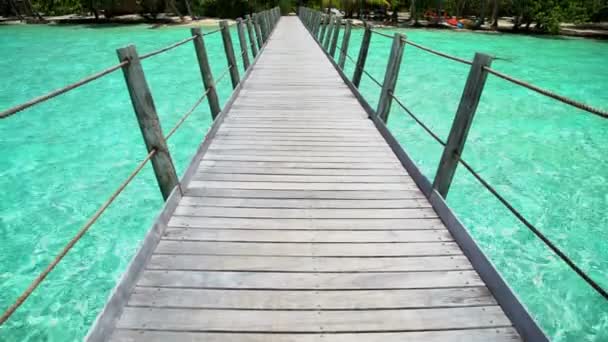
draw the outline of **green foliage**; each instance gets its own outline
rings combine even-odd
[[[286,15],[295,10],[296,5],[295,0],[280,0],[278,4],[281,10],[282,15]]]
[[[495,3],[498,16],[514,16],[514,29],[531,29],[553,33],[559,33],[559,24],[564,22],[579,23],[590,21],[608,20],[608,0],[36,0],[32,0],[34,10],[47,15],[59,15],[71,13],[90,13],[100,10],[105,11],[106,15],[140,12],[155,16],[159,13],[172,12],[174,8],[186,14],[186,1],[188,1],[195,16],[234,18],[253,12],[280,6],[282,13],[286,14],[292,11],[299,5],[320,9],[331,7],[341,9],[349,18],[371,10],[378,11],[409,10],[415,2],[413,18],[420,18],[429,10],[436,11],[439,6],[450,15],[479,17],[483,13],[485,17],[492,15]]]

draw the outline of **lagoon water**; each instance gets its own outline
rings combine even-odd
[[[0,276],[0,309],[9,306],[145,155],[145,149],[120,71],[70,93],[0,121]],[[468,140],[464,158],[540,229],[604,287],[608,288],[608,214],[608,121],[574,109],[490,76]],[[81,341],[163,204],[149,165],[94,227],[0,331],[0,341]],[[460,168],[447,200],[547,333],[555,341],[608,341],[608,304],[575,275],[468,174]],[[143,53],[187,37],[186,28],[151,28],[139,26],[0,26],[0,108],[5,109],[116,63],[116,48],[132,43]],[[578,100],[603,108],[608,107],[608,43],[590,40],[465,33],[425,30],[406,30],[412,40],[467,59],[477,51],[496,55],[495,68]],[[396,93],[419,117],[445,140],[461,94],[468,67],[407,46]],[[142,62],[166,133],[201,94],[202,85],[192,46],[189,44]],[[433,177],[442,149],[396,105],[389,119],[389,127],[429,179]],[[212,121],[205,101],[168,143],[181,175]],[[374,35],[366,70],[382,81],[391,40]],[[214,74],[218,76],[227,65],[219,34],[205,39]],[[361,91],[375,107],[379,88],[364,75]],[[362,31],[354,29],[349,54],[356,59]],[[221,102],[226,101],[231,91],[228,76],[219,84]],[[352,75],[353,65],[347,61],[346,72]]]

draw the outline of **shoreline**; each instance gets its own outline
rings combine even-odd
[[[156,28],[173,26],[180,27],[218,27],[220,21],[225,20],[232,24],[236,20],[210,17],[205,17],[197,19],[193,19],[187,16],[182,20],[179,16],[160,15],[156,18],[151,18],[136,14],[125,15],[108,18],[103,17],[97,18],[91,15],[80,15],[70,14],[72,15],[54,16],[45,17],[45,21],[41,21],[35,18],[28,18],[24,21],[14,18],[0,17],[0,26],[7,25],[47,25],[51,26],[70,25],[140,25],[145,24],[150,25],[150,28]]]
[[[195,19],[185,16],[183,20],[177,16],[161,14],[156,18],[145,17],[139,14],[131,14],[106,18],[96,18],[91,15],[81,15],[72,14],[60,16],[51,16],[45,17],[45,21],[41,21],[35,18],[26,18],[25,22],[13,17],[0,17],[0,26],[7,25],[136,25],[149,24],[151,29],[166,27],[217,27],[220,21],[227,20],[231,25],[236,20],[210,17],[206,18]],[[608,40],[608,23],[578,25],[566,23],[561,24],[560,33],[555,35],[539,31],[522,29],[514,31],[508,18],[500,18],[497,29],[492,29],[487,24],[477,29],[462,29],[443,24],[431,24],[424,20],[420,20],[418,26],[408,22],[401,22],[396,25],[378,21],[368,21],[378,29],[392,29],[396,28],[407,29],[421,29],[448,30],[456,32],[469,32],[489,34],[512,34],[534,36],[557,37],[574,37],[601,40]],[[359,19],[352,19],[354,26],[359,27],[363,26],[363,21]]]

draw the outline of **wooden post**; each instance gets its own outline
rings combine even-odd
[[[332,58],[335,58],[335,55],[341,27],[342,23],[342,19],[341,18],[336,16],[335,19],[334,33],[330,48],[330,54]]]
[[[253,14],[252,18],[255,31],[257,44],[259,49],[261,49],[263,45],[263,40],[262,35],[261,26],[259,22],[259,16],[258,18],[257,14]]]
[[[406,39],[405,35],[396,33],[393,38],[393,42],[385,75],[376,114],[383,122],[387,122],[392,102],[392,95],[395,89],[399,74],[400,67],[403,55]]]
[[[324,14],[322,14],[321,25],[322,25],[321,29],[320,34],[317,40],[322,45],[326,32],[327,28],[327,24],[328,16]]]
[[[269,15],[268,11],[264,11],[263,14],[263,16],[266,28],[266,32],[265,41],[267,41],[270,35],[271,29],[272,31],[271,24],[269,19]]]
[[[203,36],[201,32],[200,28],[191,28],[191,34],[196,37],[193,41],[204,86],[206,91],[208,92],[207,97],[212,117],[214,121],[221,110],[215,84],[209,63]]]
[[[246,71],[249,67],[250,63],[248,53],[247,45],[247,41],[245,35],[245,29],[242,18],[237,18],[237,30],[239,41],[239,42],[241,49],[241,53],[243,61],[244,68]]]
[[[257,16],[259,23],[260,27],[261,27],[262,40],[263,44],[266,40],[267,34],[267,28],[264,17],[263,12],[259,12]]]
[[[365,30],[362,38],[361,45],[356,66],[354,72],[352,81],[354,85],[358,88],[360,84],[361,79],[366,62],[367,57],[370,43],[372,34],[372,26],[365,21]]]
[[[325,37],[323,42],[323,46],[326,51],[328,51],[329,47],[329,46],[333,32],[334,26],[334,16],[330,15],[329,18],[328,23],[328,27],[326,37]]]
[[[352,20],[347,20],[346,23],[345,29],[342,41],[342,45],[340,53],[339,62],[339,67],[343,70],[344,70],[346,58],[348,50],[352,27]]]
[[[256,43],[256,40],[254,32],[254,27],[251,16],[246,14],[245,19],[246,17],[246,22],[249,39],[253,58],[257,57],[258,51],[258,47]]]
[[[313,35],[316,39],[318,36],[318,34],[320,29],[322,18],[320,12],[315,12],[315,18],[313,31]]]
[[[151,92],[148,86],[135,46],[131,45],[117,50],[118,57],[121,62],[127,60],[130,62],[122,67],[123,72],[132,103],[148,153],[156,149],[156,153],[152,156],[151,161],[160,190],[162,195],[165,200],[169,197],[174,188],[179,184],[176,172],[164,137]]]
[[[489,67],[492,61],[492,57],[486,54],[476,53],[465,86],[451,129],[446,145],[439,164],[433,184],[433,188],[438,191],[443,198],[447,198],[450,186],[458,165],[458,156],[462,155],[465,143],[479,102],[481,97],[488,74],[484,67]]]
[[[224,20],[220,21],[221,33],[228,64],[230,68],[229,73],[230,73],[233,89],[236,88],[239,82],[239,76],[238,65],[236,60],[228,23]]]

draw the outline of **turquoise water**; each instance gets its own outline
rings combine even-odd
[[[487,83],[462,157],[534,224],[604,288],[608,288],[608,216],[606,212],[608,205],[608,121],[559,103],[490,75]],[[448,202],[549,336],[556,341],[608,341],[608,303],[555,256],[464,169],[460,166],[448,197]],[[413,41],[470,60],[477,51],[498,57],[493,68],[575,99],[604,109],[608,108],[608,43],[590,40],[483,34],[426,30],[400,30]],[[445,141],[449,132],[468,73],[468,67],[408,46],[405,50],[396,93],[403,103]],[[443,149],[395,103],[388,121],[389,128],[429,179],[433,179]],[[373,34],[366,70],[379,80],[383,79],[392,40]],[[381,89],[364,75],[360,90],[374,109]],[[362,35],[362,30],[355,30],[348,53],[356,60]],[[345,71],[352,76],[353,62],[347,62]]]
[[[146,154],[120,71],[68,94],[0,122],[0,186],[4,193],[0,206],[0,307],[6,308]],[[608,122],[535,95],[498,79],[489,79],[463,156],[502,193],[604,287],[608,287],[607,179]],[[149,166],[143,172],[7,324],[0,329],[0,341],[81,340],[163,203]],[[608,341],[608,305],[576,277],[467,174],[460,170],[448,198],[449,202],[551,337],[557,341]],[[117,62],[115,49],[132,42],[142,53],[187,37],[187,28],[148,29],[144,26],[116,27],[0,27],[0,108],[7,108]],[[605,42],[416,30],[406,32],[413,40],[468,59],[477,50],[503,58],[494,63],[495,68],[572,97],[604,108],[608,107],[608,46]],[[407,47],[396,94],[443,138],[447,136],[464,83],[468,68]],[[201,94],[202,86],[192,46],[188,45],[142,62],[166,133]],[[414,122],[394,106],[388,125],[428,177],[432,178],[442,150]],[[205,101],[170,141],[170,147],[180,175],[183,171],[211,122]],[[390,43],[388,39],[374,35],[367,70],[382,80]],[[226,65],[219,35],[206,39],[216,76]],[[374,106],[380,91],[364,76],[361,90]],[[349,54],[356,58],[362,31],[354,30]],[[220,85],[220,99],[225,102],[231,91],[228,76]],[[352,63],[347,63],[347,73],[352,74]]]
[[[0,187],[3,193],[0,209],[0,307],[4,310],[25,288],[145,156],[146,151],[128,95],[121,70],[109,76],[0,122]],[[149,164],[64,260],[5,325],[0,328],[0,341],[65,341],[82,339],[162,206],[162,200]],[[144,26],[116,27],[107,26],[85,27],[0,26],[0,107],[4,109],[117,63],[116,48],[134,43],[142,54],[187,37],[190,30],[183,28],[149,29]],[[190,43],[142,62],[164,130],[168,132],[201,95],[203,88],[193,47]],[[169,146],[178,171],[181,175],[211,123],[208,105],[205,100],[170,140]],[[216,34],[205,38],[215,76],[219,76],[227,64],[220,37]],[[225,77],[219,85],[220,98],[223,103],[231,93],[230,77]]]

